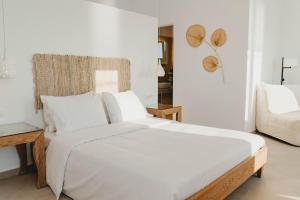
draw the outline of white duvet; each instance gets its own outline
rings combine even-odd
[[[238,164],[253,154],[264,145],[264,140],[258,136],[241,132],[183,124],[173,123],[169,121],[153,119],[149,119],[128,123],[124,123],[86,129],[64,134],[53,139],[47,148],[47,182],[58,198],[62,191],[73,199],[85,200],[89,199],[114,200],[170,200],[185,199],[197,192]]]

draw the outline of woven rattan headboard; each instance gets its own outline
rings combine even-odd
[[[42,104],[40,98],[41,95],[58,96],[63,96],[76,95],[92,91],[100,92],[101,91],[116,90],[122,92],[130,89],[130,63],[128,59],[108,58],[104,58],[83,56],[63,55],[39,54],[35,54],[33,57],[33,72],[35,87],[35,107],[37,110],[42,108]]]

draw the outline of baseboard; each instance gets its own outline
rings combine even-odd
[[[17,176],[19,175],[20,168],[16,168],[16,169],[9,170],[4,172],[0,172],[0,180],[1,180]],[[34,172],[34,167],[33,165],[29,165],[28,168],[28,173],[30,173]]]
[[[12,177],[17,176],[19,172],[19,168],[15,169],[13,169],[8,171],[2,172],[0,174],[0,180],[5,179]]]

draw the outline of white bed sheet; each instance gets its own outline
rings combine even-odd
[[[62,189],[65,194],[75,199],[135,200],[173,200],[186,199],[204,187],[253,154],[265,144],[264,140],[256,135],[235,131],[175,123],[168,121],[156,119],[149,119],[136,122],[117,124],[106,127],[96,127],[57,137],[50,144],[47,153],[47,181],[58,197]]]

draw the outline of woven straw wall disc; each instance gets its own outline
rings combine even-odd
[[[186,38],[188,43],[193,47],[199,47],[202,43],[206,35],[206,33],[205,28],[201,25],[192,25],[192,27],[191,25],[187,31],[186,36]]]
[[[208,72],[215,72],[217,70],[219,63],[218,59],[214,56],[209,56],[204,59],[202,64],[203,64],[204,69]]]
[[[220,29],[222,28],[218,29],[213,33],[211,38],[211,42],[214,46],[219,47],[223,46],[226,42],[227,40],[227,36],[226,32],[222,29]]]

